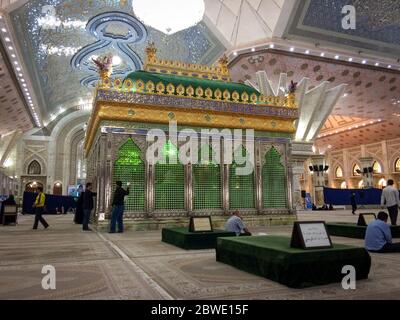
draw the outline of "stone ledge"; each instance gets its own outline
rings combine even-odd
[[[181,217],[177,218],[144,219],[124,219],[124,226],[125,230],[139,231],[160,230],[163,228],[182,227],[188,226],[189,222],[189,217]],[[248,227],[265,226],[290,225],[297,220],[297,216],[293,214],[287,215],[249,215],[244,217],[244,221]],[[229,216],[212,216],[213,228],[223,228]],[[97,230],[103,232],[108,232],[109,220],[105,220],[97,222]]]

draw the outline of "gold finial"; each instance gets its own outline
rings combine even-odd
[[[100,74],[101,83],[99,84],[101,88],[109,88],[110,86],[110,76],[112,73],[113,68],[112,67],[112,54],[107,54],[107,55],[93,59],[92,60],[98,68],[99,76]]]
[[[225,75],[229,76],[228,61],[228,59],[226,55],[224,54],[218,61],[218,66],[221,70],[221,73]]]
[[[146,52],[146,64],[150,64],[158,62],[157,61],[157,49],[155,46],[154,42],[150,42],[152,43],[149,43],[145,50]]]

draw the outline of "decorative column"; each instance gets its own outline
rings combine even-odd
[[[364,188],[372,188],[373,186],[373,179],[372,164],[374,160],[372,157],[362,157],[358,160],[360,160],[361,166],[361,172],[363,179],[364,184]]]
[[[193,177],[192,164],[187,164],[184,169],[185,171],[185,210],[187,211],[187,215],[189,216],[193,215],[193,191],[192,193],[193,187]]]
[[[113,172],[115,159],[115,155],[118,154],[116,150],[114,150],[110,134],[107,138],[106,143],[106,156],[105,179],[105,215],[109,218],[111,218],[111,212],[112,204],[111,206],[112,199],[113,177]]]
[[[261,145],[259,140],[256,140],[255,147],[254,169],[255,179],[256,185],[255,183],[256,191],[256,209],[258,214],[262,214],[263,205],[262,202],[262,162],[260,154]]]
[[[392,176],[392,171],[395,171],[392,169],[392,165],[389,161],[390,157],[388,153],[387,142],[386,140],[385,140],[381,142],[382,151],[382,155],[383,163],[382,172],[386,181],[390,179],[396,180],[394,176]]]
[[[292,205],[293,209],[298,210],[304,210],[304,201],[301,196],[301,182],[300,184],[301,175],[305,174],[304,163],[309,157],[313,155],[312,147],[314,143],[302,142],[292,142],[290,146],[290,153],[289,166],[291,167],[292,177]]]
[[[98,143],[99,153],[99,157],[97,160],[97,179],[96,183],[97,201],[97,206],[96,211],[94,214],[94,220],[96,223],[100,216],[101,218],[105,217],[106,211],[106,200],[107,176],[107,138],[105,134],[101,134]]]
[[[311,157],[313,169],[312,173],[313,175],[313,196],[314,194],[313,200],[314,204],[318,207],[324,205],[324,202],[323,189],[325,185],[325,173],[328,168],[325,164],[325,156],[321,155],[315,155]]]
[[[224,139],[221,143],[220,159],[221,167],[221,174],[223,182],[222,185],[222,207],[224,214],[225,215],[229,215],[229,195],[229,165],[225,164],[224,151],[225,145],[225,141]]]
[[[155,176],[154,174],[155,166],[150,164],[146,162],[146,208],[147,218],[151,217],[154,211],[155,204],[154,201],[154,186]]]

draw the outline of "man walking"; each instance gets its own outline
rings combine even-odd
[[[122,233],[123,231],[123,223],[124,201],[124,197],[128,195],[129,195],[129,184],[128,184],[126,192],[122,187],[122,182],[117,180],[116,184],[117,186],[114,195],[113,201],[112,203],[113,207],[111,220],[110,233],[115,233],[116,229],[116,224],[118,224],[118,233]]]
[[[382,208],[385,204],[387,207],[392,225],[396,225],[397,221],[398,211],[398,207],[400,203],[399,195],[399,191],[395,188],[394,187],[394,182],[391,178],[390,180],[389,178],[387,187],[384,188],[382,192],[381,200],[381,204]]]
[[[91,214],[92,209],[93,210],[94,206],[94,202],[93,198],[98,194],[93,192],[92,191],[92,183],[88,183],[87,182],[85,191],[83,197],[83,209],[84,213],[83,222],[83,230],[86,231],[93,231],[88,227]]]
[[[43,187],[39,186],[38,189],[39,193],[37,197],[33,206],[35,209],[35,218],[33,228],[34,230],[38,228],[38,224],[40,220],[43,226],[47,229],[49,226],[45,219],[42,217],[44,210],[45,203],[46,197],[44,193],[43,192]]]

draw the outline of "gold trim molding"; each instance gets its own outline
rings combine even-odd
[[[172,119],[181,125],[215,128],[250,129],[272,132],[295,133],[294,119],[285,119],[268,116],[238,114],[226,112],[223,113],[214,111],[196,110],[187,111],[183,109],[160,106],[161,105],[133,105],[129,103],[102,101],[97,103],[89,122],[85,147],[86,155],[88,154],[100,125],[101,121],[106,120],[168,124]]]

